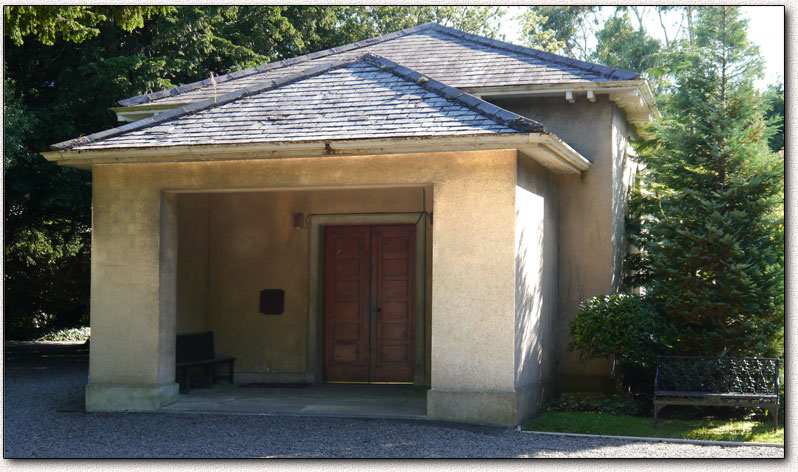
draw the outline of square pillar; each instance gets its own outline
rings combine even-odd
[[[427,416],[436,419],[511,426],[517,424],[518,400],[515,388],[514,362],[515,322],[515,215],[516,157],[513,153],[455,180],[448,180],[435,185],[434,196],[432,303],[431,356],[431,386],[427,398]]]
[[[177,239],[176,196],[155,189],[126,185],[126,174],[118,166],[102,166],[93,170],[93,220],[91,288],[91,330],[89,382],[86,388],[86,411],[155,410],[175,400],[178,394],[174,362]]]

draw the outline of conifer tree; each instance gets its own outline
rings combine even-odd
[[[757,49],[746,38],[746,24],[736,7],[717,6],[698,9],[694,46],[687,44],[681,65],[676,69],[674,87],[661,103],[667,116],[651,127],[655,137],[639,148],[640,157],[646,168],[638,194],[634,197],[630,216],[631,242],[642,250],[631,260],[637,279],[679,334],[673,345],[678,354],[721,355],[773,355],[774,341],[784,324],[783,297],[783,154],[775,154],[767,147],[771,131],[764,119],[764,101],[752,85],[763,65]]]

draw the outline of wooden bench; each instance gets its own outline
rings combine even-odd
[[[656,427],[659,410],[668,405],[681,405],[757,407],[765,409],[774,417],[774,427],[778,427],[779,393],[779,358],[701,357],[679,356],[659,356],[657,366],[654,393],[654,423]]]
[[[236,357],[226,356],[216,356],[214,350],[213,333],[209,331],[205,333],[177,335],[176,344],[176,380],[180,385],[180,390],[189,393],[191,388],[191,369],[197,367],[203,367],[205,384],[209,386],[216,383],[217,378],[227,378],[231,384],[233,383],[234,363]],[[227,374],[222,376],[216,376],[216,366],[220,364],[227,364]]]

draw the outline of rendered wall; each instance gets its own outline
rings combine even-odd
[[[625,236],[625,216],[627,210],[630,190],[634,183],[637,172],[638,164],[628,157],[636,154],[630,141],[638,138],[635,129],[626,120],[623,112],[618,107],[613,106],[613,119],[612,123],[613,143],[613,225],[612,229],[613,239],[613,278],[612,282],[613,292],[621,289],[622,279],[624,275],[623,262],[627,247],[627,242]]]
[[[434,418],[514,424],[517,416],[517,406],[491,400],[515,396],[514,340],[515,322],[515,231],[516,151],[485,151],[415,155],[336,157],[247,161],[101,165],[94,168],[91,316],[93,330],[87,403],[89,409],[130,409],[130,402],[108,394],[110,388],[132,392],[145,387],[145,394],[162,395],[154,403],[134,408],[156,408],[174,395],[174,336],[176,332],[176,296],[178,228],[176,193],[269,189],[327,189],[432,185],[434,211],[432,256],[431,390],[428,394],[428,415]],[[447,401],[456,396],[458,403]]]
[[[520,158],[517,169],[515,242],[516,253],[515,272],[515,365],[516,373],[515,386],[519,399],[519,417],[521,421],[537,412],[554,391],[557,354],[556,346],[557,334],[558,262],[557,189],[553,176],[545,168],[525,158]]]
[[[176,331],[179,334],[197,333],[210,330],[208,319],[208,302],[210,288],[208,284],[209,258],[209,201],[213,194],[183,194],[177,196],[178,208],[178,233]]]
[[[562,175],[558,177],[558,218],[559,234],[557,351],[559,386],[564,390],[602,389],[613,386],[608,380],[609,360],[599,360],[582,363],[576,353],[568,352],[569,324],[582,301],[593,296],[609,293],[618,285],[613,283],[619,279],[620,269],[617,256],[621,247],[619,238],[624,226],[618,223],[620,193],[615,182],[619,167],[617,159],[614,125],[618,111],[605,95],[598,95],[595,103],[589,102],[584,95],[575,95],[576,103],[568,103],[563,96],[531,99],[496,99],[490,101],[500,106],[538,121],[580,153],[592,161],[592,167],[580,176]]]

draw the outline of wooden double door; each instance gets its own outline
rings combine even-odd
[[[415,225],[381,225],[377,226],[331,226],[325,228],[323,372],[326,382],[412,382],[414,374],[415,276],[415,260],[416,254]]]

